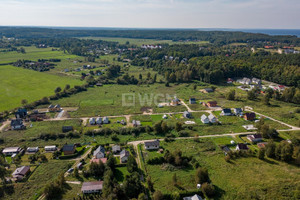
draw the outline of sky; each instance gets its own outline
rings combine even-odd
[[[136,28],[251,28],[294,29],[300,29],[300,0],[0,0],[0,25],[3,26],[9,25],[18,26],[56,26],[81,27],[113,27]]]

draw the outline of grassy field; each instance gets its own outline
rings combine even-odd
[[[57,76],[25,69],[15,67],[11,66],[0,66],[0,111],[9,110],[21,106],[21,100],[24,99],[28,100],[28,102],[32,102],[40,99],[45,96],[49,96],[54,94],[55,88],[59,86],[64,88],[67,83],[72,87],[75,85],[81,85],[84,83],[79,80],[63,76]]]
[[[62,51],[52,51],[52,48],[37,48],[33,46],[29,47],[24,47],[26,53],[22,54],[15,51],[9,52],[0,52],[0,56],[1,60],[0,59],[0,64],[7,63],[15,62],[18,60],[29,60],[36,61],[39,59],[48,59],[52,58],[61,59],[69,59],[78,57],[75,55],[66,54]]]
[[[57,177],[60,173],[64,172],[68,169],[68,165],[72,164],[72,162],[70,161],[61,161],[51,160],[47,163],[41,164],[34,172],[30,177],[25,183],[21,183],[15,184],[15,188],[13,194],[9,196],[5,196],[5,199],[13,200],[18,199],[36,199],[42,192],[44,186],[48,183],[57,178]]]
[[[193,41],[179,42],[175,42],[171,40],[163,40],[147,39],[129,38],[108,37],[107,37],[81,37],[81,39],[88,39],[101,40],[108,41],[117,42],[121,44],[125,44],[127,42],[134,45],[140,46],[144,44],[162,44],[166,43],[171,45],[174,44],[207,44],[210,42],[206,41]]]
[[[184,156],[192,156],[197,159],[201,166],[208,169],[212,183],[214,184],[218,192],[218,196],[214,199],[278,199],[279,196],[282,199],[295,199],[294,194],[296,188],[300,183],[300,170],[295,166],[269,159],[265,161],[260,160],[254,157],[239,158],[229,163],[225,162],[223,153],[216,145],[216,150],[210,150],[212,145],[227,144],[233,138],[229,137],[200,140],[200,143],[197,143],[193,140],[179,140],[169,143],[161,142],[162,147],[172,152],[176,149],[182,150]],[[159,165],[147,165],[147,170],[152,179],[155,188],[165,193],[171,193],[175,191],[190,191],[196,189],[196,184],[194,180],[195,170],[191,167],[183,169],[176,169],[172,171],[166,170]],[[172,181],[172,175],[176,173],[178,181],[180,187],[173,186]],[[145,155],[146,160],[154,156],[159,155],[155,152],[147,152]]]

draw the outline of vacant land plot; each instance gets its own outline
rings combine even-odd
[[[75,85],[81,85],[82,81],[75,79],[61,76],[57,76],[25,69],[15,67],[11,66],[0,66],[0,111],[10,110],[17,107],[21,106],[21,100],[25,98],[28,102],[32,102],[40,99],[45,96],[49,96],[54,94],[54,91],[57,86],[64,88],[67,83],[72,87]]]
[[[175,150],[181,150],[184,156],[191,156],[197,160],[201,166],[207,168],[209,172],[211,181],[216,187],[218,194],[215,199],[250,199],[257,198],[276,199],[281,196],[284,199],[297,199],[294,195],[299,184],[300,173],[299,169],[295,166],[269,159],[262,161],[255,157],[245,157],[236,159],[231,163],[227,163],[224,159],[224,154],[215,144],[225,144],[233,139],[229,137],[224,138],[200,140],[199,144],[193,140],[179,140],[169,143],[161,142],[162,147],[172,152]],[[164,193],[171,193],[175,191],[191,191],[196,189],[195,176],[195,169],[192,167],[181,169],[168,170],[160,165],[146,165],[149,176],[151,176],[155,189],[160,190]],[[172,185],[172,177],[176,172],[179,188]],[[148,151],[145,155],[146,160],[150,158]]]

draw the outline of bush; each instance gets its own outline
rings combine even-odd
[[[209,197],[211,197],[215,195],[215,187],[213,185],[206,182],[202,184],[201,189],[202,187],[202,192]]]

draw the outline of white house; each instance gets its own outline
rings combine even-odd
[[[202,197],[196,194],[194,196],[188,197],[184,197],[183,200],[203,200]]]
[[[208,117],[207,116],[203,114],[201,117],[201,119],[202,123],[206,124],[210,123],[210,121]]]
[[[96,124],[100,125],[101,123],[102,125],[102,118],[101,117],[97,117],[96,120]]]
[[[90,118],[89,121],[90,125],[95,125],[96,123],[96,119],[94,118]]]
[[[2,152],[5,156],[11,156],[11,155],[20,153],[22,150],[20,147],[9,147],[5,148]]]
[[[103,120],[103,124],[109,124],[109,118],[108,117],[104,117]]]
[[[84,182],[81,189],[82,193],[86,194],[93,193],[100,193],[102,191],[103,185],[103,181],[96,181],[92,182]]]
[[[28,147],[27,150],[28,153],[35,153],[39,151],[39,148],[37,147]]]
[[[44,147],[45,151],[49,151],[47,152],[52,151],[56,151],[57,149],[58,148],[54,145],[52,146],[46,146]]]
[[[128,151],[124,150],[120,153],[120,159],[121,163],[126,163],[128,161],[129,155],[130,155]]]
[[[212,123],[216,123],[217,122],[217,118],[212,114],[211,113],[208,117],[208,118],[211,124]]]

